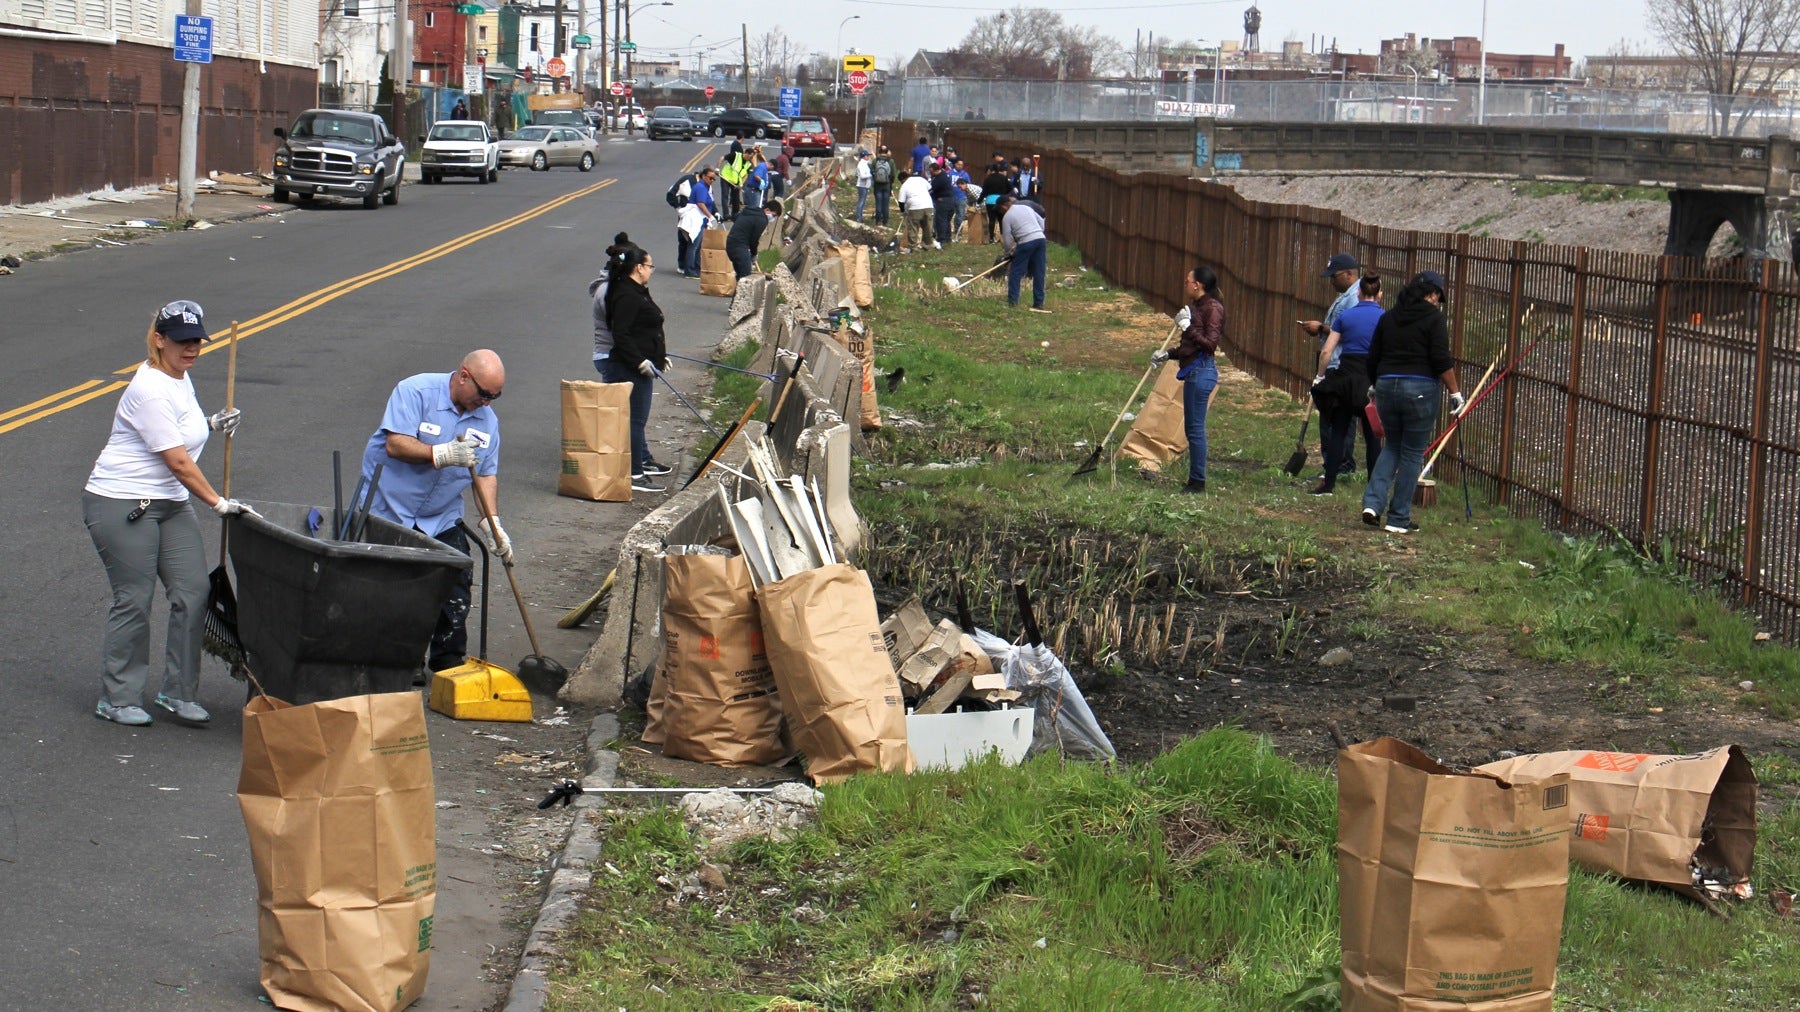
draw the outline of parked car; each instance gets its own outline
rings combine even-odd
[[[380,203],[397,204],[406,154],[405,146],[390,132],[382,118],[372,113],[339,110],[311,109],[298,114],[290,129],[275,127],[273,133],[284,142],[277,148],[273,163],[273,199],[284,203],[291,192],[304,201],[321,194],[361,199],[365,208],[376,209]]]
[[[666,136],[688,140],[692,140],[698,130],[685,108],[678,106],[657,106],[652,110],[645,127],[646,134],[650,140],[659,140]]]
[[[574,127],[534,125],[521,128],[513,137],[498,143],[498,162],[503,167],[527,167],[535,171],[547,170],[554,165],[574,165],[584,172],[592,170],[597,161],[598,150],[595,140]]]
[[[646,128],[647,119],[645,111],[641,105],[626,105],[616,108],[612,116],[612,125],[614,130],[623,130],[630,129],[641,130]]]
[[[763,138],[767,137],[780,138],[784,136],[785,122],[779,117],[765,110],[753,108],[741,108],[728,110],[711,118],[707,124],[707,132],[716,137],[730,136]]]
[[[795,156],[808,155],[829,156],[834,153],[835,141],[826,120],[819,117],[799,117],[788,121],[786,129],[786,142],[794,148]]]
[[[472,176],[484,184],[498,180],[498,141],[485,122],[473,120],[441,120],[433,125],[427,135],[421,140],[420,182],[433,185],[448,176]]]
[[[701,130],[705,130],[708,122],[712,117],[723,114],[728,109],[725,105],[711,104],[707,104],[688,107],[689,116]]]

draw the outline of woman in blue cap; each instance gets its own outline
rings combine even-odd
[[[218,494],[196,464],[211,432],[233,433],[241,413],[232,409],[203,414],[188,374],[207,338],[201,306],[184,299],[162,307],[146,337],[147,355],[120,397],[108,440],[93,468],[82,497],[84,521],[105,568],[112,592],[103,645],[102,690],[95,712],[98,717],[125,725],[147,725],[153,721],[143,705],[149,674],[150,617],[155,585],[161,579],[169,607],[162,686],[153,703],[186,723],[202,724],[211,717],[196,700],[209,584],[199,522],[190,500],[196,498],[221,517],[249,511],[246,505]]]
[[[1409,516],[1426,449],[1433,435],[1441,398],[1440,384],[1449,391],[1452,417],[1461,413],[1464,406],[1449,345],[1447,325],[1442,309],[1447,285],[1439,271],[1425,270],[1416,275],[1401,291],[1393,309],[1382,316],[1371,338],[1368,353],[1368,372],[1374,379],[1373,393],[1386,437],[1363,497],[1362,522],[1398,534],[1411,534],[1419,529]]]

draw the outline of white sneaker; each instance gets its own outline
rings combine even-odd
[[[940,242],[934,241],[931,247],[935,250],[941,250],[942,246]]]
[[[210,721],[210,715],[199,703],[174,699],[160,692],[155,699],[155,705],[171,713],[178,719],[192,723],[206,723]]]
[[[98,702],[95,711],[97,717],[127,726],[145,726],[153,723],[151,716],[142,708],[137,706],[114,706],[102,700]]]

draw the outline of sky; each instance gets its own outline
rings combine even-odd
[[[782,0],[724,5],[715,0],[677,0],[666,9],[639,0],[632,6],[632,36],[646,57],[678,55],[689,64],[697,50],[712,48],[712,62],[728,60],[727,51],[738,49],[738,26],[749,13],[760,19],[747,22],[752,40],[776,25],[806,51],[833,50],[843,18],[857,16],[842,25],[842,48],[875,55],[884,69],[896,54],[908,59],[917,49],[952,49],[976,20],[1013,6],[990,0]],[[1326,2],[1322,0],[1256,0],[1262,14],[1261,49],[1276,52],[1289,38],[1306,44],[1319,35],[1345,52],[1376,53],[1381,39],[1412,34],[1433,38],[1482,35],[1483,0],[1440,0],[1430,4]],[[1488,9],[1487,40],[1490,53],[1550,53],[1559,41],[1573,58],[1605,54],[1626,39],[1634,52],[1657,48],[1644,21],[1644,0],[1588,0],[1571,5],[1567,0],[1493,0]],[[1060,12],[1067,22],[1097,27],[1131,50],[1139,31],[1179,39],[1242,41],[1242,14],[1252,0],[1205,0],[1195,3],[1076,0],[1045,0],[1036,6]]]

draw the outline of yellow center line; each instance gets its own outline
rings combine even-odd
[[[120,380],[99,387],[73,399],[28,415],[0,426],[0,435],[64,410],[74,407],[122,388],[128,385],[126,381]]]
[[[694,171],[696,167],[710,155],[716,146],[709,143],[693,156],[679,171],[684,174]]]
[[[238,339],[269,329],[369,285],[458,251],[480,240],[539,217],[616,183],[618,178],[608,178],[511,217],[465,234],[420,253],[327,286],[241,322],[238,329]],[[35,401],[0,413],[0,435],[124,387],[126,383],[119,380],[92,390],[102,380],[90,380]],[[203,356],[226,347],[226,342],[214,341],[200,351]],[[116,376],[134,373],[142,360],[112,372]]]

